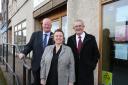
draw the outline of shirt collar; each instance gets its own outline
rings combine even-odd
[[[82,39],[83,38],[85,37],[85,32],[84,32],[80,35]],[[77,38],[80,36],[76,35]]]
[[[49,37],[51,32],[47,32],[47,33],[43,31],[43,35],[46,34],[47,34]]]

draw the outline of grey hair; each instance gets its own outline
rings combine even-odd
[[[77,20],[74,21],[77,22],[81,22],[83,26],[85,26],[84,23],[85,22],[81,19],[77,19]]]

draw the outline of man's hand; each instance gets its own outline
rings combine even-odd
[[[45,85],[45,80],[43,79],[41,79],[40,83],[42,84],[40,85]]]
[[[75,85],[73,83],[69,82],[69,85]]]
[[[22,53],[19,53],[18,56],[21,60],[24,56],[25,57],[26,56]]]

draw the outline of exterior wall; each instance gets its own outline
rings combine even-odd
[[[33,22],[34,24],[33,15],[33,0],[22,0],[24,1],[20,0],[17,0],[17,3],[12,4],[14,5],[14,7],[9,9],[13,10],[13,13],[10,12],[9,15],[9,19],[11,19],[10,27],[11,25],[12,27],[12,43],[14,43],[14,28],[16,25],[24,20],[26,20],[26,25],[27,33],[26,37],[27,35],[27,40],[26,38],[27,42],[28,42],[32,33],[34,30],[34,26]],[[19,5],[19,7],[18,4],[19,4],[22,3],[23,6]],[[25,5],[24,3],[25,1]]]
[[[2,19],[0,20],[2,20],[0,29],[1,31],[1,43],[6,43],[7,42],[6,38],[7,38],[6,34],[7,35],[5,31],[6,31],[7,27],[6,29],[7,16],[7,7],[6,9],[7,5],[6,2],[7,4],[7,0],[1,0],[1,9]]]
[[[88,33],[92,34],[96,37],[97,41],[97,44],[99,44],[99,35],[100,27],[100,23],[99,18],[100,20],[99,16],[100,18],[100,0],[79,0],[81,1],[77,0],[68,0],[67,5],[67,9],[68,23],[68,27],[69,31],[68,29],[68,34],[71,34],[71,36],[74,32],[73,28],[72,30],[73,26],[73,22],[77,19],[82,19],[84,21],[85,25],[85,31]],[[98,85],[98,69],[97,67],[94,73],[95,77],[95,79],[94,79],[95,81],[95,85]]]
[[[68,1],[65,0],[46,0],[44,1],[38,5],[39,6],[34,7],[33,17],[36,18],[42,16],[47,13],[55,9],[56,8],[60,7],[60,6]]]
[[[0,29],[0,47],[2,44],[2,33]],[[2,16],[0,12],[0,28],[2,25]]]

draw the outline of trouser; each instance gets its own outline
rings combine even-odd
[[[34,83],[32,84],[37,85],[41,85],[40,82],[40,69],[36,70],[38,71],[32,71],[34,79]]]

